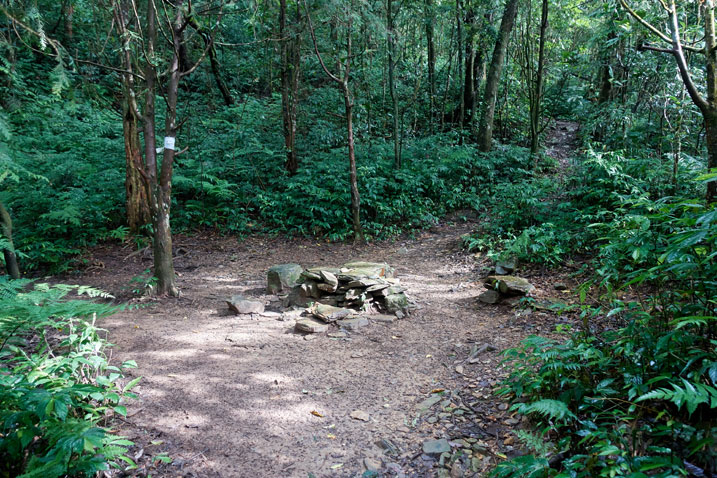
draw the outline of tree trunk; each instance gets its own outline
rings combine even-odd
[[[347,84],[345,82],[342,88],[345,104],[345,110],[347,126],[348,145],[348,149],[350,168],[350,185],[351,207],[354,236],[354,242],[364,242],[364,237],[360,217],[360,197],[357,182],[357,170],[355,156],[355,150],[352,113],[353,109],[353,101]]]
[[[479,149],[485,152],[490,151],[492,144],[493,126],[498,89],[503,68],[507,49],[511,32],[516,18],[518,0],[508,0],[506,4],[487,77],[486,82],[482,112],[479,130],[478,145]]]
[[[474,91],[474,65],[476,53],[474,44],[475,30],[475,17],[473,9],[469,3],[466,3],[465,28],[466,35],[465,42],[464,68],[463,109],[465,116],[465,121],[470,127],[474,113],[473,109],[475,89]]]
[[[399,110],[395,84],[395,42],[394,19],[392,5],[392,0],[387,0],[386,8],[387,22],[388,69],[389,92],[392,100],[393,112],[393,131],[394,153],[394,164],[396,169],[401,169],[401,155],[399,131]]]
[[[65,39],[68,44],[67,47],[73,40],[74,35],[73,31],[74,27],[73,23],[74,11],[74,7],[73,0],[69,0],[64,7],[64,19]]]
[[[360,217],[360,199],[357,182],[357,172],[355,156],[353,125],[353,109],[354,103],[349,86],[352,54],[352,16],[348,11],[346,46],[346,58],[343,67],[343,74],[341,78],[328,69],[319,51],[318,44],[307,4],[304,1],[307,17],[307,21],[316,56],[323,70],[330,79],[336,83],[342,92],[345,104],[345,111],[347,128],[350,177],[351,210],[354,236],[354,242],[364,242],[364,237]],[[341,72],[341,62],[337,59],[338,71]],[[332,28],[332,37],[334,31]]]
[[[2,234],[9,245],[3,249],[3,254],[8,275],[13,279],[20,279],[20,273],[15,252],[12,236],[12,221],[8,212],[2,203],[0,203],[0,227],[2,230]]]
[[[530,112],[531,154],[534,155],[538,153],[539,145],[540,124],[541,114],[540,116],[543,93],[543,83],[544,73],[545,53],[544,55],[547,28],[548,24],[548,0],[542,0],[542,8],[540,29],[538,61],[536,75],[535,88]]]
[[[434,131],[435,107],[436,83],[436,78],[435,74],[436,60],[434,40],[434,28],[433,23],[435,19],[434,11],[433,0],[425,0],[424,5],[424,13],[425,31],[427,47],[428,73],[429,110],[429,129],[432,134]]]
[[[147,194],[147,185],[142,175],[143,165],[138,126],[138,121],[132,109],[129,105],[129,93],[125,92],[123,102],[123,129],[126,163],[126,174],[125,181],[127,222],[131,233],[135,234],[139,232],[140,228],[150,222],[150,215]]]
[[[178,56],[180,39],[176,35],[176,23],[173,28],[174,51],[170,67],[170,80],[167,89],[167,109],[165,130],[164,153],[161,172],[157,163],[155,128],[155,119],[156,67],[148,61],[144,73],[146,85],[144,122],[145,153],[147,172],[149,198],[153,229],[154,274],[157,279],[157,294],[177,296],[179,292],[176,286],[172,253],[172,241],[170,224],[171,184],[172,163],[174,156],[174,141],[176,129],[175,124],[179,73],[179,60]],[[154,56],[156,37],[156,20],[152,6],[152,0],[148,0],[146,37],[147,43],[147,55],[150,59]],[[181,12],[179,8],[177,16],[181,19]]]
[[[457,75],[457,79],[459,94],[459,110],[458,114],[459,130],[459,143],[462,144],[463,138],[463,129],[465,113],[464,106],[464,102],[462,96],[462,83],[461,83],[464,72],[463,71],[464,62],[462,56],[464,52],[463,49],[463,34],[462,13],[461,0],[456,0],[456,14],[457,36],[457,64],[458,70]]]
[[[713,107],[710,111],[703,111],[705,130],[705,139],[708,155],[708,169],[712,170],[717,168],[717,108]],[[708,203],[714,202],[717,198],[717,180],[713,180],[707,183],[706,199]]]
[[[222,96],[224,102],[226,106],[230,106],[234,104],[234,100],[221,75],[220,65],[217,56],[213,38],[199,23],[194,16],[186,20],[190,26],[195,29],[202,38],[210,61],[210,67],[217,86]],[[181,37],[180,46],[180,72],[185,72],[191,68],[186,53],[186,45]]]
[[[295,41],[288,38],[286,17],[287,11],[287,4],[286,0],[280,0],[279,19],[281,67],[281,82],[282,112],[283,128],[286,152],[287,157],[285,166],[290,175],[296,174],[298,167],[298,159],[295,148],[296,119],[295,116],[296,109],[297,93],[294,87],[294,78],[298,78],[298,66],[295,61],[290,61],[291,54],[290,49],[295,48],[290,44]]]

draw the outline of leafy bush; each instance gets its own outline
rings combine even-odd
[[[676,188],[673,184],[669,166],[646,156],[627,157],[619,152],[603,152],[589,149],[561,184],[552,176],[528,176],[530,180],[501,183],[490,201],[492,212],[490,220],[477,231],[463,240],[469,250],[485,251],[490,257],[517,256],[521,261],[554,265],[561,263],[568,255],[594,251],[611,241],[601,235],[603,231],[600,225],[614,220],[627,221],[626,211],[634,201],[665,197],[669,192],[696,198],[699,184],[693,179],[702,167],[700,163],[685,160],[679,169]]]
[[[568,332],[565,342],[533,337],[505,352],[512,370],[500,393],[514,400],[513,409],[532,417],[544,441],[542,454],[527,456],[499,465],[493,475],[506,477],[683,476],[700,469],[704,476],[717,472],[717,264],[714,259],[717,249],[717,207],[686,201],[671,202],[640,199],[626,209],[624,216],[603,225],[607,244],[602,250],[594,282],[607,292],[608,307],[583,307],[584,330]],[[641,299],[616,299],[618,290]],[[609,321],[618,321],[612,328]]]
[[[123,400],[135,396],[129,391],[140,379],[133,380],[121,388],[122,368],[135,367],[134,362],[125,362],[121,368],[110,365],[104,351],[108,344],[95,324],[96,318],[113,312],[114,308],[85,300],[65,300],[66,295],[72,291],[94,297],[107,295],[95,289],[75,286],[36,284],[32,290],[24,291],[31,281],[24,280],[8,281],[0,277],[0,458],[0,475],[49,478],[67,476],[90,476],[123,460],[132,465],[132,460],[124,455],[131,442],[110,432],[104,425],[113,414],[127,415]]]

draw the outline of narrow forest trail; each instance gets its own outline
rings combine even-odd
[[[475,227],[472,221],[447,221],[411,240],[355,246],[298,239],[251,237],[241,242],[231,238],[203,237],[178,238],[176,264],[183,297],[144,303],[106,319],[102,325],[109,330],[115,361],[133,359],[140,366],[130,374],[143,377],[137,389],[140,398],[129,405],[129,416],[119,428],[144,449],[139,463],[154,476],[247,477],[357,477],[372,463],[382,463],[379,476],[442,476],[449,471],[421,452],[424,440],[447,438],[474,450],[465,462],[474,467],[454,476],[479,476],[503,454],[515,453],[511,431],[518,423],[490,393],[501,374],[499,350],[515,345],[530,333],[548,333],[560,319],[543,312],[516,311],[509,304],[485,305],[475,299],[484,290],[480,279],[488,270],[488,263],[462,250],[459,237]],[[239,292],[266,301],[268,310],[282,310],[273,296],[264,295],[266,270],[274,264],[296,262],[304,266],[337,265],[353,260],[385,261],[395,267],[402,284],[421,307],[408,317],[391,324],[372,323],[347,337],[305,336],[293,332],[293,321],[274,316],[236,316],[229,313],[224,299]],[[105,266],[85,275],[80,282],[106,289],[121,299],[130,298],[131,279],[152,263],[139,255],[127,259],[128,251],[110,247],[94,250],[92,261]],[[523,274],[539,287],[537,296],[554,294],[550,275],[528,270]],[[436,389],[445,389],[444,401],[420,413],[421,403]],[[149,471],[149,458],[165,450],[175,462]],[[369,421],[355,420],[349,415],[357,409],[369,413]],[[398,449],[392,456],[380,443],[386,439]]]

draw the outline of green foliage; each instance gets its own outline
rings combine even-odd
[[[559,264],[571,255],[594,251],[605,245],[604,253],[615,247],[622,247],[626,242],[615,237],[605,237],[603,224],[618,221],[611,226],[616,230],[631,231],[637,241],[651,242],[641,233],[638,224],[627,225],[632,221],[645,222],[644,216],[626,212],[634,203],[676,192],[691,197],[697,193],[700,184],[694,179],[702,167],[699,163],[685,161],[678,170],[678,192],[674,187],[668,166],[649,157],[628,158],[619,152],[604,152],[588,149],[561,184],[552,177],[536,176],[525,182],[501,184],[493,198],[491,220],[475,233],[463,240],[469,250],[485,251],[490,257],[514,256],[527,263]]]
[[[566,456],[560,467],[546,467],[547,453],[499,465],[494,476],[588,477],[595,476],[687,476],[688,465],[714,473],[717,468],[717,333],[717,281],[717,265],[714,260],[717,248],[717,208],[690,201],[649,200],[640,198],[625,204],[613,220],[598,227],[606,236],[593,280],[605,293],[608,306],[596,307],[583,306],[584,330],[568,332],[566,339],[558,341],[533,336],[505,354],[512,370],[500,393],[515,400],[514,409],[532,417],[552,449]],[[630,294],[637,286],[642,292],[640,300],[619,300],[617,292]]]
[[[96,317],[112,313],[116,308],[85,300],[67,300],[66,296],[71,292],[92,297],[109,297],[105,293],[89,287],[39,284],[26,291],[31,282],[26,280],[9,281],[0,277],[0,456],[4,457],[0,465],[0,473],[4,476],[39,477],[90,476],[122,461],[133,464],[125,454],[130,441],[109,433],[109,429],[99,424],[115,414],[126,415],[125,399],[135,397],[130,391],[140,380],[136,379],[121,387],[122,369],[137,366],[132,362],[125,362],[121,368],[110,365],[104,351],[108,344],[95,324]]]

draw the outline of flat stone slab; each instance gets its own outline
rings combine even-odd
[[[257,300],[251,300],[241,295],[235,295],[226,301],[229,308],[232,311],[236,314],[262,314],[264,311],[264,303]]]
[[[302,318],[297,320],[295,326],[295,330],[300,332],[309,333],[325,333],[330,329],[328,324],[317,319],[312,318],[308,318]]]
[[[337,321],[337,325],[341,328],[349,331],[354,332],[360,329],[369,325],[369,320],[364,317],[358,317],[356,318],[346,319]]]
[[[500,293],[507,295],[525,295],[529,294],[535,290],[535,287],[526,279],[517,276],[501,275],[494,275],[492,276],[488,276],[485,280],[485,284],[487,288],[500,291]]]
[[[439,455],[443,453],[450,452],[451,448],[450,443],[445,439],[440,439],[436,440],[428,440],[423,442],[422,449],[424,454],[431,455]]]
[[[356,316],[357,312],[350,309],[317,303],[308,311],[314,316],[326,322],[334,322],[341,319],[350,318]]]

